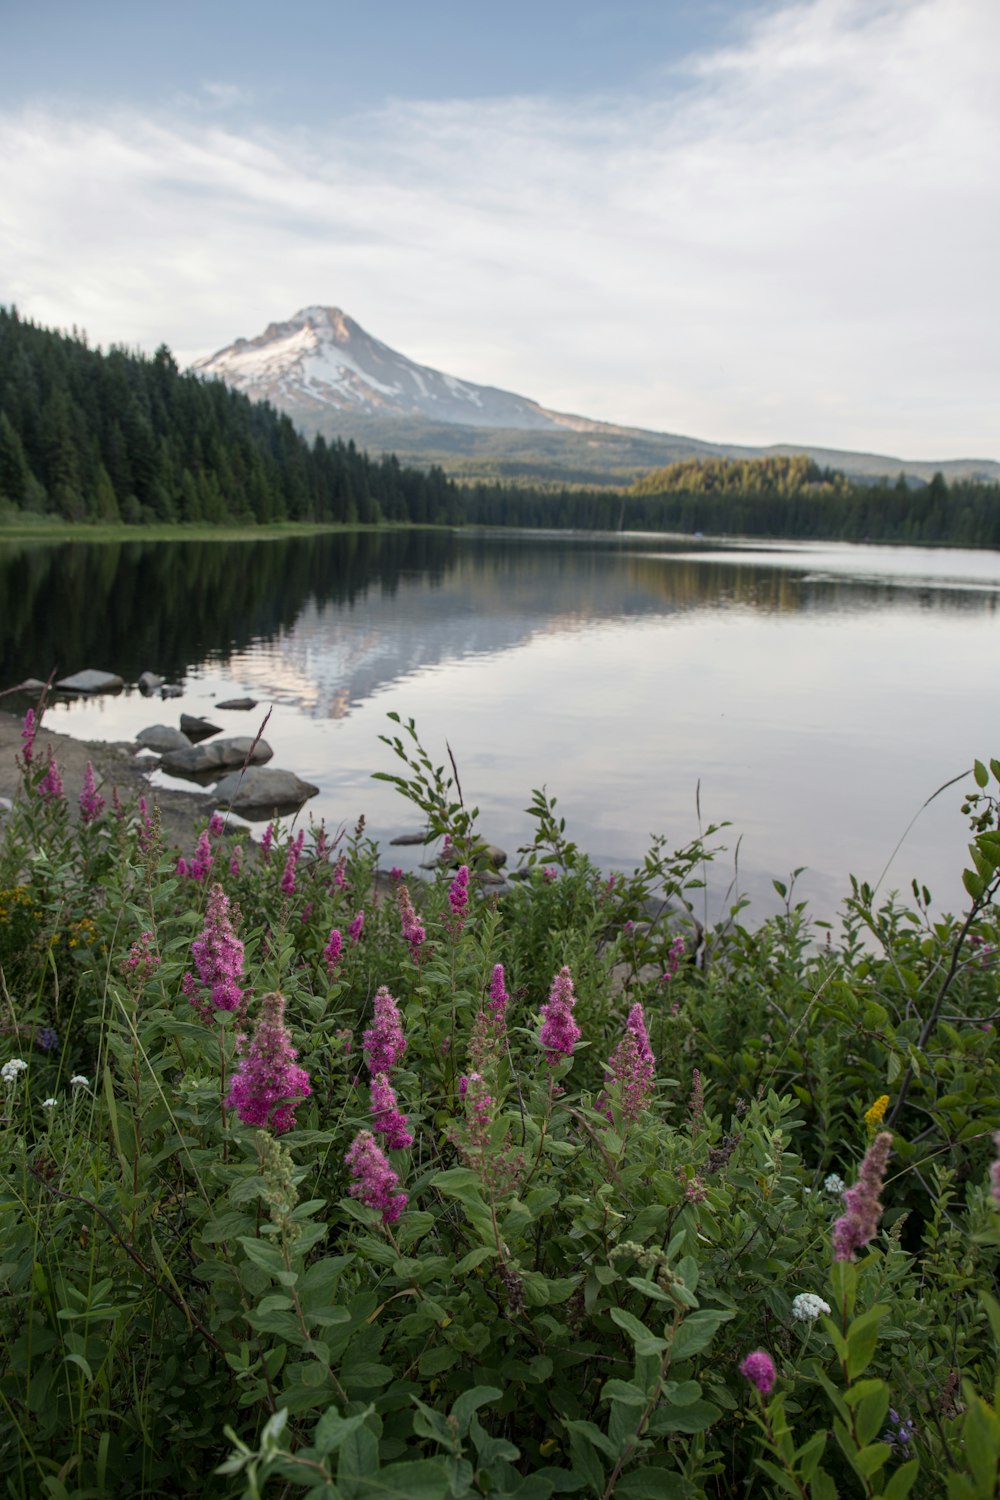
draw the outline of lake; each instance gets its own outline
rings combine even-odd
[[[436,764],[453,748],[467,801],[480,806],[482,833],[514,854],[533,826],[525,811],[533,788],[544,784],[558,797],[569,835],[606,869],[636,864],[654,832],[682,846],[707,822],[731,821],[710,880],[713,910],[732,879],[760,916],[778,905],[770,881],[805,865],[796,889],[817,915],[831,915],[848,889],[848,873],[904,891],[917,875],[942,906],[958,907],[967,834],[958,785],[924,809],[894,859],[893,849],[926,799],[979,758],[1000,754],[996,677],[1000,654],[1000,553],[829,544],[713,544],[658,538],[413,531],[238,542],[0,543],[0,685],[93,666],[119,673],[130,686],[121,696],[53,704],[50,727],[89,738],[125,739],[152,722],[176,723],[180,712],[213,716],[228,734],[254,734],[268,706],[274,761],[320,786],[306,811],[336,827],[364,813],[388,863],[412,868],[422,852],[385,848],[390,837],[419,827],[418,814],[371,772],[400,768],[378,735],[392,731],[387,712],[413,718]],[[183,685],[182,699],[146,700],[131,686],[147,668]],[[261,704],[253,714],[216,711],[217,701],[249,694]]]

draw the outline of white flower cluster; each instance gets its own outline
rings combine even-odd
[[[801,1322],[811,1322],[815,1320],[821,1315],[829,1314],[831,1310],[830,1305],[818,1295],[811,1293],[802,1293],[795,1296],[791,1305],[792,1318]]]
[[[26,1070],[28,1065],[23,1059],[13,1058],[3,1065],[0,1069],[0,1076],[5,1084],[12,1085],[16,1081],[18,1074]]]
[[[70,1078],[70,1085],[74,1087],[89,1087],[89,1079],[83,1075],[75,1075]]]
[[[826,1192],[832,1194],[842,1194],[846,1189],[846,1184],[842,1178],[837,1174],[831,1172],[824,1180],[823,1186]]]
[[[42,1101],[42,1109],[51,1109],[55,1107],[59,1101],[54,1097],[50,1097]]]

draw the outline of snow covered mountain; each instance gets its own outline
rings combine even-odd
[[[367,416],[429,419],[436,422],[492,428],[553,430],[568,427],[579,430],[590,425],[585,420],[548,412],[532,400],[495,388],[477,385],[411,361],[367,333],[339,308],[313,306],[301,310],[288,321],[269,325],[264,333],[250,340],[242,339],[193,366],[201,374],[216,376],[253,399],[266,400],[293,415],[332,409]]]
[[[858,477],[896,477],[900,472],[927,482],[938,469],[950,480],[967,477],[994,481],[1000,477],[1000,464],[989,460],[911,461],[886,456],[786,445],[756,448],[708,442],[672,433],[626,427],[550,410],[531,399],[493,387],[474,384],[412,361],[369,334],[338,307],[309,306],[251,339],[243,338],[192,366],[205,377],[217,377],[254,400],[265,400],[288,414],[307,436],[352,437],[369,450],[393,450],[403,462],[438,463],[454,474],[577,483],[624,483],[675,460],[703,456],[753,457],[768,454],[805,452],[819,463]]]

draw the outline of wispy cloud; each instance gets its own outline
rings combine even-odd
[[[925,456],[995,455],[998,397],[996,260],[1000,244],[1000,107],[991,68],[1000,46],[1000,12],[991,0],[815,0],[783,5],[758,20],[739,49],[700,58],[644,98],[601,97],[570,107],[536,97],[438,103],[403,100],[322,133],[231,129],[178,115],[64,119],[50,110],[0,118],[0,297],[45,322],[85,326],[93,338],[152,347],[165,337],[185,358],[220,346],[310,302],[338,302],[374,333],[430,365],[521,391],[560,409],[703,436],[761,442],[793,439]],[[228,103],[223,82],[212,86],[217,103]]]

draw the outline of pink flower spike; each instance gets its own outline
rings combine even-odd
[[[26,712],[21,733],[22,745],[22,754],[25,765],[28,766],[32,763],[34,743],[38,727],[34,710],[30,707]]]
[[[243,943],[237,938],[230,921],[228,900],[219,884],[211,888],[206,909],[206,925],[200,937],[192,945],[192,954],[200,982],[209,992],[209,996],[198,995],[195,977],[189,973],[184,976],[182,988],[201,1015],[207,1019],[211,1018],[213,1009],[242,1012],[245,1006],[244,993],[238,982],[242,974],[244,951]]]
[[[494,967],[492,975],[490,993],[490,1008],[494,1015],[500,1017],[505,1017],[509,998],[505,988],[505,977],[503,965],[498,963]]]
[[[223,817],[219,812],[214,812],[210,819],[208,831],[211,837],[216,838],[221,837],[225,830],[225,821]]]
[[[638,1002],[630,1010],[622,1038],[609,1060],[608,1070],[605,1076],[605,1093],[597,1103],[610,1120],[612,1116],[611,1099],[619,1105],[623,1119],[629,1123],[634,1123],[645,1108],[653,1092],[655,1061],[650,1045],[642,1007]]]
[[[998,1152],[998,1156],[991,1165],[990,1173],[991,1187],[991,1194],[996,1205],[1000,1208],[1000,1132],[994,1136],[994,1144]]]
[[[426,930],[418,920],[406,883],[401,883],[397,888],[397,901],[400,913],[402,935],[409,946],[412,955],[415,959],[426,938]]]
[[[235,1110],[243,1124],[272,1130],[277,1135],[294,1128],[294,1108],[312,1093],[308,1075],[296,1062],[297,1055],[284,1022],[285,999],[279,992],[264,995],[249,1048],[241,1060],[238,1073],[234,1074],[226,1107]]]
[[[353,943],[357,943],[361,937],[364,925],[365,915],[363,908],[357,912],[355,917],[348,928],[348,936]]]
[[[575,1046],[582,1033],[571,1014],[576,1002],[570,969],[565,965],[554,979],[550,991],[548,1003],[541,1008],[542,1023],[539,1035],[540,1044],[546,1052],[548,1065],[553,1068],[563,1057],[571,1057]]]
[[[388,1074],[404,1054],[407,1046],[402,1027],[402,1021],[397,1003],[386,986],[381,986],[375,994],[373,1025],[363,1033],[363,1056],[372,1076],[382,1073]]]
[[[85,770],[82,790],[79,797],[79,804],[81,820],[88,824],[98,818],[106,806],[106,799],[98,793],[95,782],[94,767],[88,759]]]
[[[739,1367],[740,1372],[757,1390],[762,1396],[769,1396],[776,1382],[777,1372],[771,1356],[764,1350],[755,1350],[746,1356]]]
[[[294,894],[296,886],[296,869],[304,844],[305,832],[302,829],[289,847],[283,872],[280,883],[280,887],[283,893],[289,895]]]
[[[449,902],[456,917],[463,919],[469,902],[468,886],[469,878],[469,871],[468,866],[463,864],[459,868],[450,886],[449,893]]]
[[[409,1118],[399,1111],[395,1093],[385,1073],[379,1073],[372,1079],[370,1087],[371,1110],[376,1131],[385,1136],[386,1149],[405,1149],[413,1145],[413,1134],[408,1130]]]
[[[856,1252],[875,1237],[883,1207],[879,1197],[882,1189],[893,1138],[890,1132],[880,1132],[871,1143],[860,1167],[857,1183],[842,1194],[847,1212],[834,1223],[832,1240],[834,1261],[853,1260]]]
[[[339,930],[333,928],[330,933],[328,942],[322,953],[326,963],[328,975],[332,980],[335,976],[336,970],[339,965],[342,946],[342,939]]]
[[[353,1180],[348,1192],[366,1206],[381,1213],[383,1224],[388,1225],[398,1220],[408,1202],[407,1194],[395,1191],[399,1185],[398,1177],[369,1131],[361,1130],[343,1158],[351,1171]]]
[[[45,800],[57,802],[64,800],[64,791],[62,778],[51,745],[49,745],[47,770],[38,787],[39,795]]]

